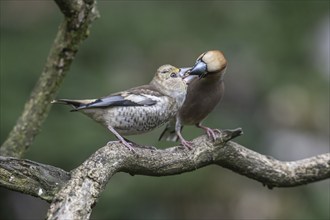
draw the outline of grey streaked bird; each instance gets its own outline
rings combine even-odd
[[[164,65],[159,67],[153,79],[149,84],[133,88],[106,96],[101,98],[95,99],[78,100],[64,99],[53,100],[52,103],[57,103],[69,105],[73,107],[73,111],[77,111],[81,112],[108,128],[117,138],[121,142],[130,150],[134,150],[131,143],[120,135],[134,135],[148,132],[160,126],[168,121],[175,116],[182,105],[185,99],[187,91],[187,85],[195,76],[185,76],[186,69],[180,69],[170,65]]]
[[[200,55],[197,59],[194,66],[188,71],[190,75],[199,75],[200,79],[195,79],[189,84],[186,99],[175,119],[171,120],[167,125],[160,137],[159,140],[177,141],[179,138],[182,145],[190,149],[192,148],[192,142],[185,140],[182,136],[181,131],[184,125],[194,125],[204,130],[209,138],[215,141],[215,132],[220,132],[219,130],[210,128],[202,125],[202,122],[221,100],[224,94],[224,76],[227,66],[227,62],[222,52],[217,50],[211,50]]]

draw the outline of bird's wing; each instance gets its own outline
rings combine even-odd
[[[134,93],[127,91],[123,91],[125,92],[116,93],[116,94],[97,99],[94,101],[84,105],[82,105],[75,109],[74,110],[86,109],[91,108],[103,108],[119,106],[148,106],[155,105],[158,101],[154,100],[147,94],[142,93],[138,94],[135,91]]]

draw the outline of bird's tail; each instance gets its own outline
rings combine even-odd
[[[79,100],[63,99],[58,99],[56,100],[51,101],[51,103],[58,104],[71,105],[73,109],[70,111],[77,111],[86,107],[88,103],[90,103],[96,100]]]
[[[165,129],[164,130],[161,134],[158,140],[161,141],[159,140],[164,140],[169,141],[176,142],[180,139],[179,138],[176,133],[175,128],[175,126],[171,122],[167,124]]]

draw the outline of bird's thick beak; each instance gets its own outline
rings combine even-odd
[[[184,77],[190,74],[189,73],[188,71],[192,68],[190,67],[186,67],[188,68],[180,68],[180,70],[178,74],[179,74],[179,76],[183,78]]]
[[[190,70],[193,68],[189,67],[187,68],[180,68],[180,69],[179,73],[178,73],[181,78],[183,78],[183,81],[187,84],[188,84],[193,80],[199,76],[195,75],[190,75]]]
[[[198,76],[196,75],[189,75],[184,77],[183,76],[183,80],[186,84],[190,84],[193,80],[198,78]]]
[[[203,61],[199,60],[199,62],[198,60],[194,66],[193,66],[189,72],[189,75],[196,75],[200,77],[198,78],[203,78],[207,73],[207,66]]]

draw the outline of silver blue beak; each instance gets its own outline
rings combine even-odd
[[[204,62],[200,60],[200,61],[197,62],[192,68],[189,72],[189,75],[197,75],[201,78],[205,76],[207,73],[207,66]]]
[[[192,68],[190,67],[186,68],[180,68],[180,72],[178,73],[180,77],[184,77],[188,75],[190,73],[188,71]]]

